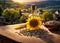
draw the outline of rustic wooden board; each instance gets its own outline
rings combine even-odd
[[[0,35],[2,35],[9,38],[18,42],[27,43],[46,43],[48,39],[46,41],[43,36],[43,38],[39,38],[32,36],[33,37],[29,36],[26,36],[17,34],[16,32],[19,32],[21,30],[16,30],[15,31],[14,26],[19,25],[23,25],[21,24],[15,24],[17,25],[12,25],[0,26]],[[52,33],[45,27],[43,26],[41,26],[41,28],[46,30],[50,33],[47,34],[51,34],[53,39],[52,39],[54,43],[60,43],[60,35]],[[49,38],[48,35],[47,38]]]

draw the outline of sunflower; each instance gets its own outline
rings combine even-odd
[[[39,16],[33,15],[28,18],[26,24],[28,25],[26,25],[28,30],[36,30],[40,29],[40,27],[42,24],[42,22]]]

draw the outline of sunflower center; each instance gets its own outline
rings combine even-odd
[[[30,26],[35,27],[38,25],[38,21],[36,19],[32,19],[30,22]]]

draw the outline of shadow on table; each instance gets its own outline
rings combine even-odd
[[[60,29],[51,29],[50,31],[55,34],[56,34],[60,35]]]
[[[0,35],[0,43],[20,43],[22,42],[17,42],[8,38],[4,36]]]

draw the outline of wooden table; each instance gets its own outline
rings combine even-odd
[[[15,31],[14,26],[19,25],[23,25],[21,24],[17,24],[15,25],[10,25],[0,26],[0,35],[2,35],[9,38],[18,42],[27,43],[47,43],[45,42],[49,41],[44,39],[45,35],[43,38],[39,38],[32,36],[33,37],[29,36],[25,36],[21,34],[22,35],[20,35],[15,32],[19,32],[21,30],[16,30]],[[60,43],[60,35],[52,33],[45,27],[44,27],[42,24],[41,29],[47,30],[45,31],[48,31],[48,34],[52,35],[52,39],[54,43]],[[50,37],[48,36],[47,36],[48,38]]]

